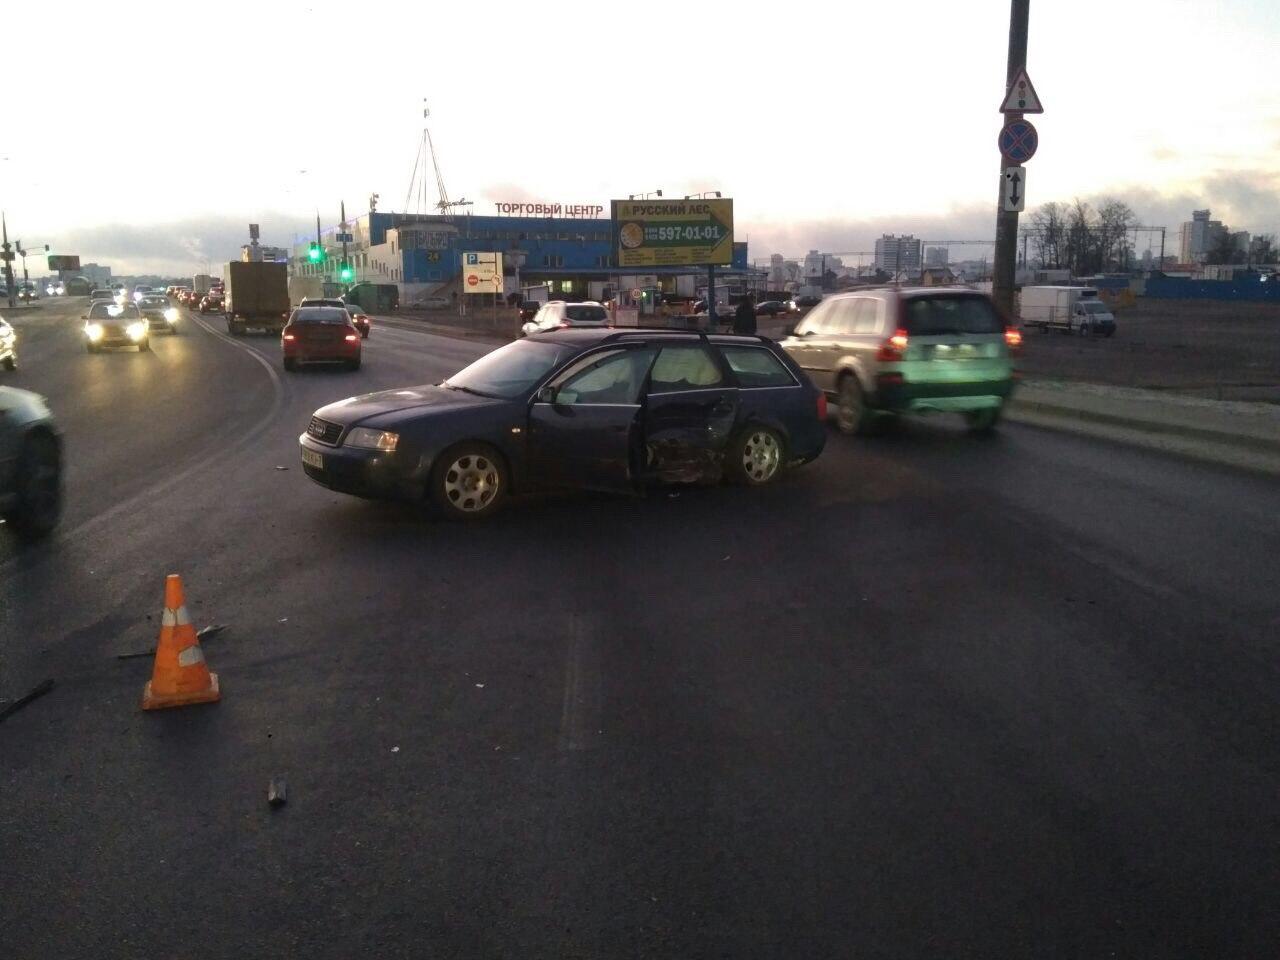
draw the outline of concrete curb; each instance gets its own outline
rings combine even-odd
[[[1006,408],[1012,419],[1017,419],[1019,413],[1031,413],[1049,417],[1080,421],[1138,431],[1145,433],[1198,440],[1280,455],[1280,437],[1274,439],[1214,430],[1183,424],[1153,421],[1148,419],[1111,414],[1037,401],[1020,400],[1016,395]]]

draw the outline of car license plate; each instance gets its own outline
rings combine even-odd
[[[324,470],[324,459],[322,454],[315,452],[304,447],[301,450],[301,457],[304,464],[308,465],[320,470]]]

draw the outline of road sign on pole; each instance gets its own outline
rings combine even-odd
[[[467,294],[500,294],[504,293],[503,270],[503,258],[500,252],[465,252],[461,255],[463,282],[463,292]]]
[[[1005,98],[999,110],[1004,113],[1044,113],[1043,107],[1024,67],[1019,72],[1009,87]]]
[[[1024,167],[1020,166],[1005,167],[1002,172],[1002,209],[1006,212],[1024,212],[1026,198],[1025,191],[1026,176]]]
[[[1023,164],[1035,155],[1038,145],[1038,134],[1033,124],[1027,120],[1019,118],[1008,121],[1001,131],[998,140],[999,149],[1004,158],[1013,164]]]

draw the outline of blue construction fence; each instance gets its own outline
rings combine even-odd
[[[1202,299],[1226,301],[1246,301],[1267,302],[1280,304],[1280,279],[1275,278],[1265,279],[1258,275],[1230,280],[1199,280],[1152,275],[1145,280],[1145,296],[1149,298],[1176,299]]]

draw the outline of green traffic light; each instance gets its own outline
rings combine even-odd
[[[323,251],[319,245],[315,243],[312,243],[309,249],[308,256],[309,261],[313,263],[319,262],[323,259],[324,255]]]
[[[345,264],[340,268],[339,277],[341,281],[346,282],[350,281],[353,277],[353,271],[351,267]]]

